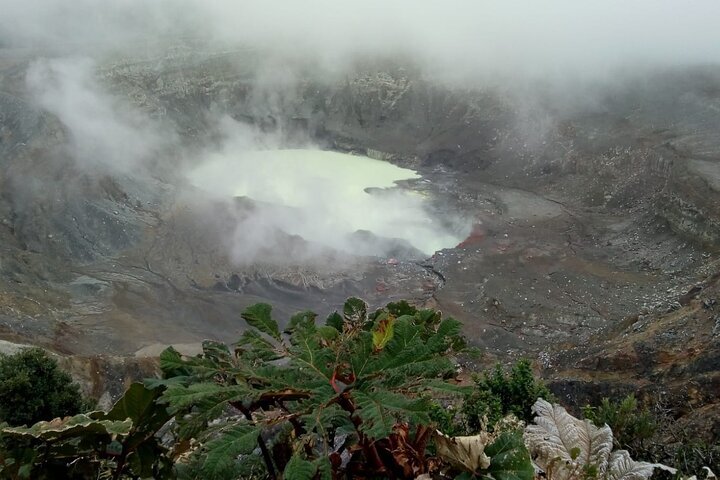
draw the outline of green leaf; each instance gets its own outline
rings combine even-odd
[[[332,465],[328,456],[324,456],[319,458],[314,462],[317,467],[317,473],[319,476],[320,480],[333,480],[333,469]]]
[[[435,334],[428,338],[427,345],[431,353],[445,353],[455,339],[454,337],[460,335],[461,323],[451,318],[447,318],[440,323]]]
[[[18,474],[19,478],[30,478],[32,471],[32,464],[26,464],[21,466],[18,470]]]
[[[231,477],[227,474],[233,471],[239,455],[248,455],[252,453],[258,445],[258,439],[261,432],[261,427],[249,425],[235,425],[220,433],[218,437],[214,438],[207,443],[204,448],[207,453],[202,464],[201,468],[203,475],[201,478],[205,478],[209,480],[224,480]]]
[[[503,432],[494,442],[485,448],[485,454],[491,458],[491,464],[483,473],[482,479],[507,480],[533,480],[534,476],[534,468],[528,451],[524,443],[521,432]]]
[[[329,315],[326,320],[326,325],[334,328],[341,333],[343,330],[343,317],[336,311]]]
[[[178,438],[181,440],[188,440],[194,438],[198,438],[207,427],[210,422],[219,418],[226,412],[227,406],[225,403],[217,403],[213,401],[201,401],[196,406],[198,412],[190,416],[187,416],[178,422]]]
[[[287,464],[283,473],[284,480],[313,480],[317,471],[317,466],[312,462],[304,459],[297,453],[295,453]]]
[[[293,355],[292,361],[293,365],[297,365],[301,368],[310,367],[308,370],[313,375],[318,374],[324,379],[329,379],[332,374],[331,364],[335,358],[333,352],[327,348],[323,348],[320,344],[320,337],[314,327],[311,329],[298,329],[293,332],[291,339],[292,346],[291,351]]]
[[[394,334],[394,330],[395,316],[386,313],[378,317],[372,330],[373,346],[376,351],[382,350],[385,346],[392,338]]]
[[[402,395],[386,391],[376,391],[364,392],[357,389],[354,393],[358,408],[355,413],[362,419],[361,429],[370,437],[376,439],[387,437],[391,432],[395,423],[401,422],[429,424],[430,420],[428,413],[430,409],[430,402],[427,398],[410,399]]]
[[[107,419],[112,420],[122,420],[129,418],[132,420],[136,429],[152,417],[157,416],[168,418],[165,407],[157,407],[154,401],[162,395],[162,388],[151,389],[147,388],[141,383],[133,383],[107,414]]]
[[[122,421],[102,420],[98,420],[87,414],[80,414],[71,417],[67,417],[63,419],[55,419],[51,421],[42,421],[35,424],[30,427],[7,427],[2,429],[2,433],[23,437],[30,437],[47,441],[54,441],[63,438],[98,434],[103,435],[126,435],[131,431],[132,425],[132,420],[128,418]]]
[[[160,400],[163,403],[168,403],[173,414],[191,407],[201,402],[205,408],[209,408],[210,406],[245,397],[251,393],[251,389],[246,385],[232,385],[228,386],[211,383],[198,383],[187,386],[179,385],[171,386],[164,392]]]
[[[350,297],[345,303],[343,309],[343,313],[345,321],[353,325],[362,325],[367,319],[368,306],[366,302],[356,297]]]
[[[160,366],[163,373],[166,378],[195,376],[205,378],[214,376],[217,372],[219,366],[211,358],[193,357],[184,357],[176,350],[171,346],[164,350],[160,356]],[[153,383],[147,383],[149,387]]]
[[[318,335],[324,340],[329,341],[333,340],[339,337],[339,332],[335,328],[328,326],[321,326],[317,328]]]
[[[159,355],[160,367],[166,377],[188,376],[190,373],[186,367],[186,365],[182,358],[182,356],[174,347],[170,346]]]
[[[311,311],[304,311],[295,314],[291,317],[285,332],[289,334],[297,328],[310,326],[315,324],[315,319],[317,318],[317,314]]]
[[[272,319],[271,314],[272,307],[270,305],[263,303],[259,303],[247,308],[240,316],[251,326],[268,335],[280,341],[280,334],[278,325],[276,321]]]
[[[414,358],[409,358],[405,352],[403,355],[407,361],[401,364],[385,368],[382,372],[382,376],[379,381],[384,386],[391,389],[398,388],[410,388],[417,391],[423,388],[426,383],[423,379],[436,379],[445,378],[455,373],[455,365],[450,359],[440,356],[433,356],[430,358],[422,352],[419,352],[417,362]]]
[[[413,324],[410,317],[404,316],[396,319],[394,323],[394,334],[387,343],[378,358],[373,361],[367,370],[367,373],[374,372],[384,372],[388,369],[428,359],[427,347],[423,343],[421,336],[421,327]]]
[[[256,330],[246,330],[235,345],[241,348],[244,358],[259,359],[265,361],[271,361],[282,357],[276,350],[274,345],[264,337]]]
[[[228,347],[223,343],[218,342],[209,340],[204,340],[202,343],[202,347],[204,356],[217,360],[221,360],[226,362],[230,362],[231,358],[231,354]]]
[[[313,432],[319,436],[323,441],[328,443],[327,447],[331,452],[333,448],[333,440],[329,434],[335,429],[341,428],[354,431],[354,427],[349,413],[342,409],[336,404],[329,405],[320,405],[307,414],[300,417],[303,424],[308,432]],[[321,451],[324,446],[320,445]]]
[[[423,383],[422,386],[417,389],[417,391],[428,391],[446,394],[465,395],[469,394],[474,391],[474,386],[464,385],[460,385],[446,381],[435,379]]]
[[[397,302],[388,303],[386,307],[388,312],[396,317],[399,317],[404,315],[408,315],[412,316],[418,313],[417,309],[409,304],[406,300],[402,300]]]
[[[160,452],[155,449],[148,443],[140,445],[136,450],[129,454],[127,460],[131,470],[134,474],[142,478],[153,478],[153,466]]]
[[[152,435],[170,420],[172,416],[166,407],[157,402],[163,392],[163,388],[148,389],[141,383],[134,383],[115,404],[105,418],[112,420],[123,420],[129,417],[133,423],[132,433],[125,443],[127,448],[132,450]]]
[[[431,309],[424,309],[417,312],[417,318],[419,324],[423,324],[428,326],[432,326],[440,323],[442,316],[441,312]]]
[[[360,331],[357,336],[350,355],[349,361],[352,371],[357,379],[361,379],[366,373],[371,371],[373,363],[373,337],[370,332]]]

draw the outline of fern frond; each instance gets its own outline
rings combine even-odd
[[[427,346],[430,354],[438,354],[446,352],[452,341],[456,336],[460,334],[461,327],[461,323],[451,318],[448,318],[441,321],[434,333],[427,339]]]
[[[271,315],[272,308],[270,305],[263,303],[259,303],[247,308],[241,315],[241,316],[249,325],[279,341],[280,339],[280,333],[278,325]]]
[[[291,334],[295,329],[299,327],[304,328],[310,326],[314,326],[317,314],[311,311],[304,311],[296,314],[291,317],[287,327],[285,328],[284,333]]]
[[[235,344],[235,346],[240,347],[240,353],[242,357],[252,361],[258,360],[267,361],[273,361],[282,357],[273,344],[265,338],[256,330],[246,330]]]
[[[169,386],[159,400],[163,403],[167,403],[171,412],[176,413],[200,403],[206,408],[222,403],[244,398],[254,393],[252,389],[245,385],[232,385],[228,386],[214,383],[196,383],[188,386],[180,385]]]
[[[352,328],[361,327],[367,322],[368,306],[364,300],[354,297],[351,298],[347,299],[343,307],[343,315],[344,321],[348,323]]]
[[[208,379],[214,377],[218,372],[218,363],[212,360],[212,358],[206,358],[198,356],[194,357],[186,357],[182,355],[171,346],[164,350],[160,355],[160,367],[163,373],[166,378],[178,377],[182,377],[198,379]]]
[[[361,378],[369,373],[373,372],[373,365],[374,359],[372,333],[361,331],[355,337],[352,350],[349,351],[347,360],[353,373],[356,378]]]
[[[424,379],[436,379],[454,373],[455,369],[453,362],[446,358],[442,357],[435,357],[428,359],[422,359],[384,370],[378,380],[378,384],[386,388],[395,389],[403,389],[412,388],[419,384],[425,386],[429,385]]]
[[[178,424],[178,428],[177,433],[180,440],[187,440],[198,437],[201,433],[207,429],[210,422],[219,418],[227,412],[227,404],[223,402],[219,403],[212,401],[200,401],[193,406],[197,411],[191,415],[185,416]]]
[[[208,442],[204,447],[205,457],[201,468],[205,478],[209,480],[223,480],[228,478],[228,472],[231,472],[234,468],[240,455],[250,455],[258,446],[258,439],[262,431],[261,427],[252,425],[235,425],[224,430],[219,435]]]
[[[288,462],[283,473],[284,480],[313,480],[317,471],[317,467],[314,463],[303,458],[297,453],[295,453]]]
[[[353,431],[354,427],[351,419],[349,413],[343,410],[336,404],[322,405],[315,408],[309,409],[309,413],[300,416],[299,419],[308,432],[313,432],[322,439],[324,446],[324,454],[328,455],[333,447],[333,440],[330,436],[338,429],[345,431]]]
[[[435,392],[442,395],[465,395],[473,391],[474,387],[466,385],[461,385],[437,379],[438,380],[432,380],[426,381],[412,389],[418,392]]]
[[[290,359],[291,363],[301,369],[305,369],[310,375],[316,375],[321,379],[329,382],[333,372],[331,365],[335,361],[335,356],[331,350],[322,346],[317,334],[317,330],[314,325],[301,328],[297,328],[293,333],[291,337]]]
[[[202,343],[203,356],[206,358],[212,358],[218,365],[231,366],[232,364],[232,355],[227,345],[219,342],[208,340],[204,340]]]
[[[421,339],[421,327],[414,324],[411,317],[405,316],[396,319],[394,325],[394,332],[393,336],[387,343],[382,351],[368,366],[366,373],[382,371],[422,360],[428,358],[428,351]]]
[[[427,412],[430,408],[429,400],[425,398],[411,399],[399,394],[386,391],[371,391],[365,392],[357,390],[353,392],[358,406],[356,413],[362,421],[361,430],[371,438],[383,438],[390,434],[395,423],[402,422],[413,424],[426,424],[431,423]]]

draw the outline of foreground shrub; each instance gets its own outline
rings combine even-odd
[[[160,388],[151,390],[136,382],[130,387],[109,412],[96,411],[37,423],[29,427],[6,427],[2,429],[0,447],[0,478],[41,480],[66,479],[122,479],[151,478],[159,480],[174,478],[173,456],[161,443],[157,433],[172,418],[164,406],[156,402],[161,392]]]
[[[614,439],[610,427],[571,417],[563,408],[540,399],[533,402],[534,423],[524,427],[521,419],[529,420],[528,403],[548,389],[533,378],[529,362],[521,361],[507,373],[498,367],[468,388],[457,384],[454,355],[465,350],[459,323],[432,310],[419,310],[401,301],[371,313],[363,300],[348,299],[341,314],[333,313],[321,325],[312,311],[295,314],[282,332],[268,304],[254,305],[241,314],[250,327],[233,346],[204,341],[202,354],[187,358],[170,347],[159,358],[164,377],[133,385],[109,412],[92,412],[21,427],[0,428],[0,478],[134,479],[138,478],[223,480],[237,478],[282,480],[451,478],[465,480],[532,480],[536,472],[548,479],[644,480],[659,466],[674,475],[678,472],[658,464],[635,461],[627,451],[612,448],[624,442]],[[627,400],[623,406],[608,401],[587,414],[610,420],[634,435],[645,430],[630,427],[637,405]],[[451,407],[466,399],[461,411],[475,413],[479,428],[483,424],[481,415],[494,414],[493,430],[478,428],[469,436],[459,436],[466,424],[458,421],[464,414]],[[712,464],[714,453],[710,448],[703,457]]]
[[[616,448],[627,449],[633,456],[648,457],[648,443],[658,429],[657,420],[648,408],[640,406],[634,395],[631,394],[619,401],[613,401],[607,398],[603,398],[599,406],[584,406],[583,411],[584,416],[599,427],[607,425],[612,429]]]
[[[566,480],[596,479],[601,480],[641,480],[650,478],[657,467],[675,474],[676,470],[665,465],[634,461],[626,450],[613,450],[614,442],[612,430],[606,425],[599,428],[588,420],[580,420],[567,413],[563,407],[551,404],[539,398],[533,407],[533,411],[537,414],[534,424],[528,426],[525,431],[525,441],[537,466],[541,469],[547,479]]]
[[[482,429],[486,419],[490,430],[502,418],[510,414],[527,423],[533,419],[532,407],[538,398],[552,398],[551,394],[545,385],[534,377],[530,360],[522,359],[515,364],[507,374],[500,364],[496,365],[493,371],[475,378],[475,388],[465,397],[462,412],[469,432],[475,432]]]
[[[36,348],[22,350],[14,355],[0,355],[0,420],[14,426],[21,425],[31,425],[39,421],[72,415],[81,412],[86,405],[77,385],[73,383],[70,375],[60,369],[54,359],[50,358],[44,350]]]
[[[432,396],[458,399],[468,390],[455,382],[454,354],[465,349],[459,323],[432,310],[419,310],[402,301],[371,313],[364,301],[352,298],[346,302],[342,314],[332,313],[322,325],[316,324],[316,315],[310,311],[294,315],[282,333],[267,304],[254,305],[241,314],[250,327],[232,348],[216,342],[204,342],[202,355],[185,358],[171,347],[162,353],[160,361],[165,378],[133,385],[109,412],[98,411],[39,422],[29,427],[3,426],[0,432],[0,478],[66,479],[212,479],[255,478],[306,480],[344,478],[378,478],[411,479],[422,477],[532,480],[533,468],[518,424],[493,433],[483,432],[474,437],[452,437],[438,431],[430,417],[433,407]],[[29,357],[42,361],[45,371],[57,376],[56,366],[36,350]]]
[[[674,465],[683,473],[696,475],[703,479],[703,473],[707,473],[707,468],[712,472],[720,472],[720,443],[711,444],[699,441],[695,439],[691,439],[685,442],[681,442],[678,447],[674,452],[673,457]],[[709,473],[707,478],[710,478]]]

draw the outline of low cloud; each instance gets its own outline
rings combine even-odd
[[[106,170],[127,172],[158,156],[162,150],[172,143],[173,135],[139,111],[130,106],[126,99],[113,95],[104,90],[97,81],[93,62],[86,58],[63,58],[35,61],[29,67],[27,73],[27,83],[30,94],[37,106],[55,115],[68,131],[70,155],[83,167],[102,167]]]
[[[25,0],[0,0],[0,42],[10,45],[42,47],[58,51],[119,53],[141,55],[155,42],[193,39],[210,48],[232,48],[242,45],[293,54],[293,58],[308,57],[337,69],[357,55],[407,55],[424,64],[429,70],[488,78],[529,75],[559,79],[570,75],[582,77],[615,75],[618,69],[634,69],[644,65],[684,65],[720,61],[720,32],[716,24],[720,14],[720,3],[713,0],[651,0],[587,2],[572,0],[509,0],[502,2],[487,0],[416,1],[406,0],[307,0],[300,2],[281,0],[248,1],[220,0],[121,0],[110,2],[99,0]]]

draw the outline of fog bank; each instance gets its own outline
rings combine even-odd
[[[636,68],[643,65],[684,65],[720,61],[720,3],[712,0],[651,0],[587,2],[568,0],[512,0],[497,2],[489,0],[415,1],[410,0],[378,1],[307,0],[300,2],[278,0],[240,2],[229,0],[121,0],[113,2],[98,0],[30,0],[26,1],[2,0],[0,4],[0,39],[5,45],[51,47],[55,50],[140,54],[159,38],[170,42],[189,37],[211,48],[233,48],[243,45],[292,54],[295,59],[304,56],[325,62],[327,68],[337,68],[357,55],[406,55],[439,72],[451,68],[454,75],[543,75],[554,77],[565,75],[606,75],[618,68]]]

